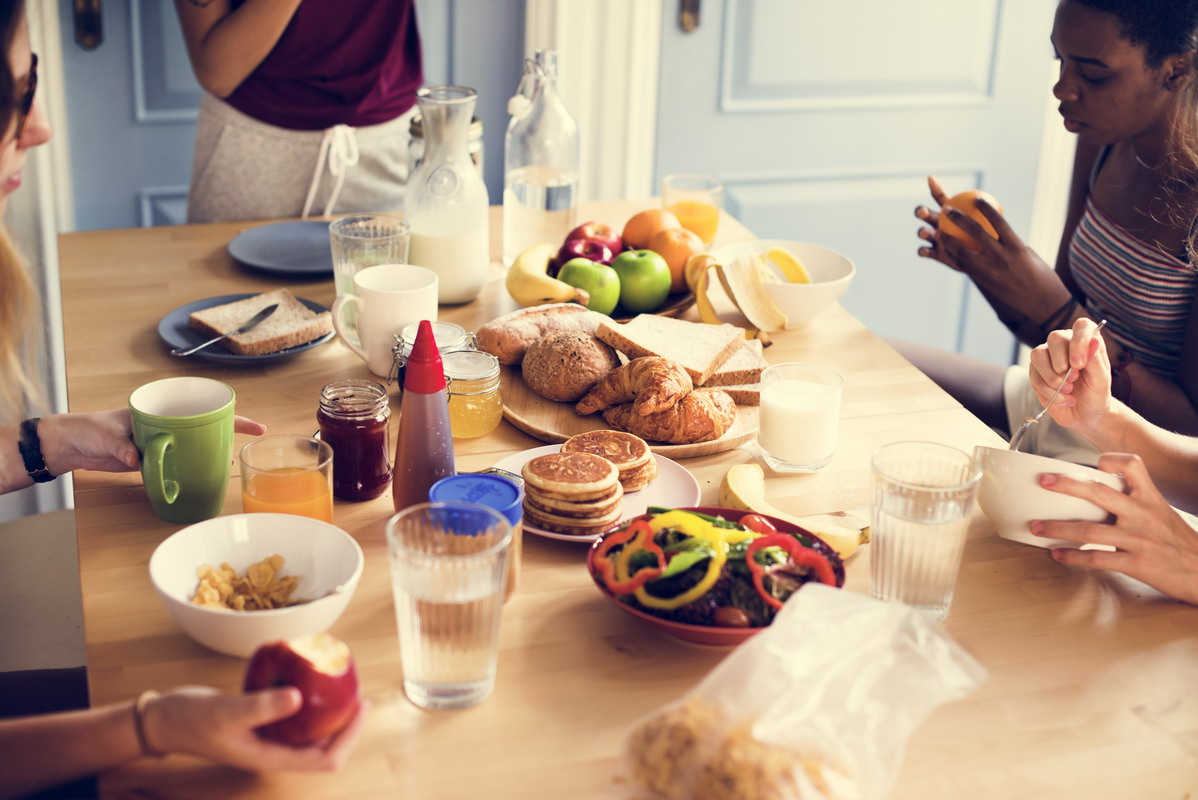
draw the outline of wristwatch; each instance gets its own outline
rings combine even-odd
[[[37,430],[37,426],[40,418],[31,418],[21,422],[20,426],[19,449],[23,459],[26,471],[30,478],[38,483],[44,483],[53,480],[57,477],[47,469],[41,449],[41,445]]]

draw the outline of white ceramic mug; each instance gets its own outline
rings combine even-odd
[[[429,269],[415,265],[385,264],[362,269],[353,276],[354,294],[340,294],[332,306],[332,319],[339,338],[363,360],[375,375],[386,377],[390,371],[396,339],[406,325],[426,319],[436,321],[438,308],[438,276]],[[352,336],[353,328],[341,310],[349,304],[356,309],[356,331],[360,346]]]

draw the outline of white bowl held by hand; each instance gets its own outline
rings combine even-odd
[[[1110,516],[1105,510],[1086,500],[1048,490],[1039,485],[1040,476],[1047,473],[1063,474],[1078,480],[1100,482],[1119,491],[1125,491],[1125,484],[1121,476],[1089,467],[1042,456],[1000,448],[977,446],[973,453],[983,472],[977,498],[980,508],[996,527],[999,537],[1044,548],[1079,548],[1076,542],[1034,536],[1027,527],[1032,520],[1056,520],[1102,522]]]
[[[848,289],[856,270],[854,262],[846,256],[834,250],[815,244],[791,240],[758,240],[739,243],[720,248],[712,253],[719,263],[728,264],[740,259],[758,254],[763,255],[776,248],[788,251],[802,264],[812,278],[810,283],[771,282],[765,284],[769,295],[788,318],[787,330],[794,329],[805,325],[840,299]]]
[[[180,627],[195,640],[218,652],[248,658],[260,644],[327,631],[344,612],[358,584],[364,564],[363,552],[355,540],[338,527],[322,521],[290,514],[252,513],[217,517],[181,529],[158,545],[149,562],[150,579],[164,605]],[[285,559],[280,574],[300,577],[292,599],[307,601],[279,609],[255,611],[236,611],[197,605],[191,601],[198,585],[197,568],[206,563],[218,568],[225,561],[242,577],[247,567],[277,553]]]

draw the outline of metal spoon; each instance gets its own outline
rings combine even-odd
[[[196,346],[186,349],[175,348],[170,351],[172,355],[181,357],[189,355],[231,336],[245,333],[257,326],[272,314],[278,307],[277,303],[264,308],[238,329],[214,338]]]
[[[1062,391],[1073,371],[1073,366],[1069,367],[1060,384],[1044,407],[1036,414],[1025,419],[1010,440],[1009,450],[1013,451],[1017,450],[1028,430],[1044,416]],[[1108,323],[1104,318],[1095,329],[1095,335]]]

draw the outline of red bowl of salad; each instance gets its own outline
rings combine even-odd
[[[602,593],[619,608],[664,633],[692,643],[719,646],[735,646],[767,626],[788,597],[806,582],[816,581],[839,587],[844,586],[844,564],[834,549],[816,535],[792,523],[747,511],[717,507],[692,507],[680,509],[649,508],[649,513],[627,520],[621,528],[598,537],[588,552],[587,569]]]

